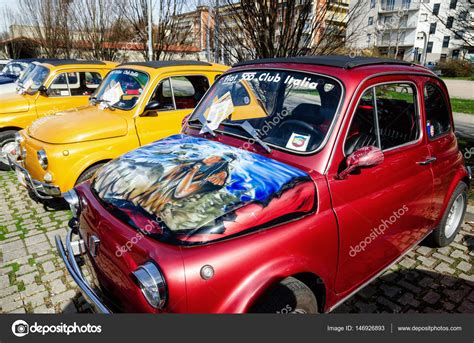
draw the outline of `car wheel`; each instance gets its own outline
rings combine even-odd
[[[283,314],[298,313],[302,314],[307,313],[318,313],[318,306],[316,298],[310,288],[300,281],[292,277],[288,277],[270,288],[257,302],[250,311],[254,313],[278,313]]]
[[[459,231],[463,221],[467,206],[468,192],[468,187],[464,182],[460,182],[454,191],[449,201],[445,212],[437,228],[431,233],[431,239],[434,244],[439,247],[443,247],[448,245],[452,242]]]
[[[6,131],[0,132],[0,150],[3,150],[4,148],[8,149],[8,147],[15,143],[15,133],[18,131],[12,130],[8,130]],[[11,169],[8,162],[7,158],[0,155],[0,170],[5,171],[7,171]]]
[[[93,177],[96,171],[102,167],[105,163],[101,163],[92,166],[85,170],[80,176],[76,182],[75,186],[76,186],[88,180]]]

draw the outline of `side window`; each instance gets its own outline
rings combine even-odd
[[[76,72],[74,73],[68,73],[68,78],[70,91],[72,96],[90,96],[100,84],[102,80],[102,78],[100,74],[96,72]]]
[[[203,76],[180,76],[178,77],[171,77],[171,82],[176,105],[176,109],[191,109],[195,107],[209,88],[209,82],[207,78]]]
[[[444,94],[438,87],[430,83],[426,83],[424,90],[424,103],[426,115],[426,124],[427,132],[429,137],[434,137],[450,131],[450,115],[448,107],[446,103]]]
[[[376,86],[366,90],[362,96],[358,104],[354,114],[344,147],[345,154],[348,155],[360,148],[367,146],[376,146],[384,150],[405,144],[415,140],[419,137],[420,130],[419,125],[419,117],[416,105],[415,89],[411,84],[403,83],[396,83]]]
[[[345,155],[349,155],[356,150],[366,146],[379,146],[377,140],[376,127],[375,106],[373,94],[373,88],[370,88],[364,92],[358,104],[352,120],[350,129],[348,133],[344,148]]]
[[[165,111],[168,110],[174,110],[175,108],[172,95],[170,79],[168,78],[161,81],[157,87],[150,101],[157,101],[159,104],[159,110]]]
[[[416,107],[415,89],[412,85],[404,83],[397,83],[375,86],[376,94],[376,100],[381,148],[383,150],[388,149],[411,142],[417,139],[419,135],[419,126],[418,113]]]
[[[70,96],[69,88],[67,82],[67,73],[62,73],[56,77],[49,88],[48,93],[48,95],[52,97],[65,96]]]

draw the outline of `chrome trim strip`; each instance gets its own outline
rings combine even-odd
[[[71,245],[71,241],[73,230],[69,230],[66,239],[66,250],[60,236],[58,235],[55,236],[55,240],[56,246],[60,256],[64,263],[69,273],[73,279],[80,289],[83,295],[96,309],[100,313],[108,314],[112,313],[97,295],[89,285],[86,280],[83,276],[73,254],[73,249]]]
[[[331,312],[343,303],[369,284],[376,279],[391,267],[396,264],[401,260],[412,250],[431,234],[432,230],[431,230],[419,240],[411,247],[408,249],[391,263],[361,285],[337,302],[333,306],[328,309],[327,313]]]

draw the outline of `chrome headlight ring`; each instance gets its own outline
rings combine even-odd
[[[48,168],[48,159],[45,151],[43,149],[38,151],[37,150],[37,155],[38,161],[41,167],[45,170]]]
[[[143,294],[148,303],[153,307],[157,309],[162,309],[165,305],[167,301],[168,296],[167,291],[167,287],[164,276],[156,264],[152,262],[147,262],[136,269],[133,273],[137,280]]]
[[[69,205],[74,218],[76,218],[79,216],[81,209],[81,201],[77,193],[74,189],[71,190],[63,194],[64,199]]]

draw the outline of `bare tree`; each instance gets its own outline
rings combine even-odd
[[[153,31],[153,59],[157,60],[169,58],[168,51],[180,46],[184,46],[187,38],[180,27],[180,23],[182,19],[180,15],[186,2],[183,0],[153,0],[153,7],[160,15],[153,20],[154,24]],[[141,52],[144,58],[147,59],[147,45],[148,37],[147,32],[148,28],[147,15],[147,0],[121,0],[119,7],[123,15],[125,20],[132,28],[134,37],[133,41],[139,44],[142,48]]]
[[[68,58],[72,56],[72,39],[70,29],[68,25],[71,13],[71,0],[21,0],[19,4],[19,18],[22,23],[30,27],[34,36],[33,38],[39,43],[42,48],[43,52],[46,57],[55,57],[62,56]]]
[[[223,51],[224,59],[234,60],[240,60],[252,58],[260,58],[281,57],[314,54],[328,54],[343,49],[346,40],[345,23],[351,16],[353,11],[360,10],[357,5],[349,12],[347,2],[336,0],[317,1],[311,0],[289,0],[281,1],[259,0],[242,0],[238,2],[231,0],[226,0],[224,5],[214,10],[218,12],[218,16],[214,13],[215,22],[210,23],[218,26],[218,34],[217,41]]]
[[[124,20],[122,12],[118,10],[119,0],[73,0],[71,7],[73,28],[74,30],[75,45],[78,49],[83,51],[83,57],[101,60],[115,60],[119,51],[121,43],[130,37]]]

